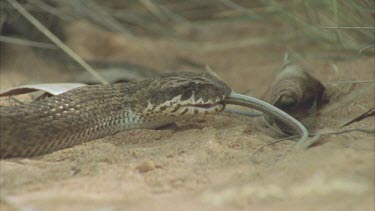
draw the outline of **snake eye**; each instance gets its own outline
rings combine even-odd
[[[184,90],[183,94],[181,96],[181,101],[184,101],[190,98],[191,98],[193,93],[192,94],[192,90],[188,89]]]

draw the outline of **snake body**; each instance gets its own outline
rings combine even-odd
[[[224,105],[220,103],[231,91],[227,85],[209,74],[181,73],[177,74],[170,74],[138,82],[124,83],[105,85],[96,85],[80,87],[58,95],[28,104],[9,107],[0,107],[0,158],[15,157],[28,157],[43,154],[76,145],[81,143],[113,134],[120,131],[138,128],[155,128],[171,123],[184,116],[195,115],[220,111],[224,109]]]
[[[248,105],[250,100],[250,106],[271,115],[283,121],[301,135],[301,140],[306,139],[307,131],[300,123],[282,111],[262,101],[247,96],[248,100],[241,100],[239,95],[234,93],[224,82],[207,73],[178,73],[173,74],[167,74],[137,82],[102,85],[85,86],[76,88],[62,94],[30,103],[11,107],[7,106],[0,107],[0,158],[19,157],[27,157],[39,155],[74,146],[78,144],[110,135],[120,131],[141,128],[156,128],[176,121],[187,116],[207,114],[222,111],[227,103],[231,104]]]

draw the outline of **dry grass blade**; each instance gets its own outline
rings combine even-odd
[[[318,133],[304,143],[298,146],[298,148],[302,149],[306,149],[308,148],[319,141],[321,137],[321,135],[322,134]]]
[[[63,20],[73,21],[74,19],[73,17],[67,14],[61,10],[55,7],[49,5],[41,0],[28,0],[30,3],[36,6],[42,10],[43,11],[54,15],[58,17]]]
[[[250,15],[254,17],[259,17],[259,15],[257,15],[254,11],[249,8],[244,7],[237,3],[230,0],[220,0],[223,4],[230,8],[232,8],[243,13]]]
[[[368,134],[375,134],[375,130],[371,129],[357,128],[353,128],[355,129],[351,129],[339,131],[333,132],[323,133],[320,135],[336,135],[352,132],[360,132]]]
[[[369,117],[374,116],[375,116],[375,107],[372,108],[361,114],[357,116],[349,121],[346,122],[341,125],[341,127],[344,127],[349,125],[355,122],[357,122]]]
[[[208,65],[206,65],[205,68],[206,71],[211,75],[221,80],[223,79]]]
[[[97,80],[104,84],[107,84],[106,80],[102,77],[83,60],[83,59],[67,46],[57,37],[52,33],[44,26],[34,17],[20,4],[17,1],[13,0],[7,0],[14,8],[32,24],[61,49],[78,63],[87,71],[91,73]]]
[[[164,13],[167,17],[177,23],[182,24],[188,25],[190,26],[191,24],[187,19],[181,16],[165,6],[161,5],[159,5],[159,7]]]
[[[166,22],[168,19],[161,9],[151,0],[141,0],[140,2],[156,17],[162,22]]]
[[[292,137],[288,137],[280,139],[264,145],[260,147],[253,151],[250,157],[250,158],[254,158],[256,154],[260,152],[266,147],[270,146],[286,141],[291,140],[297,137],[295,136],[290,136]]]
[[[218,43],[208,42],[195,42],[183,41],[179,40],[178,44],[182,48],[183,48],[200,52],[216,52],[234,49],[239,48],[244,48],[252,46],[258,46],[264,44],[270,44],[278,42],[285,42],[293,38],[294,36],[290,34],[284,34],[276,37],[272,35],[271,36],[263,37],[257,37],[239,40],[223,42]]]
[[[333,81],[329,83],[347,83],[351,84],[362,83],[375,83],[375,80],[342,80],[338,81]]]
[[[127,29],[110,14],[106,11],[105,12],[105,8],[98,5],[94,2],[92,1],[86,1],[85,4],[79,4],[80,7],[81,5],[80,11],[84,12],[86,16],[90,17],[90,19],[91,19],[102,26],[107,28],[112,31],[126,34],[129,36],[133,36],[132,32],[131,32]]]
[[[38,42],[22,39],[13,37],[5,36],[0,35],[0,42],[2,42],[14,44],[19,45],[24,45],[39,48],[50,49],[54,49],[52,50],[58,49],[55,45],[47,43]]]
[[[319,43],[320,47],[328,49],[339,49],[358,50],[366,43],[372,42],[374,37],[373,32],[374,28],[373,9],[374,4],[370,1],[339,1],[335,0],[329,1],[282,1],[270,0],[263,3],[267,6],[271,5],[274,7],[278,18],[280,17],[295,29],[296,36],[299,36],[306,40]],[[332,30],[321,30],[323,29],[334,29]]]
[[[319,132],[314,135],[315,136],[311,138],[307,141],[301,145],[298,148],[307,149],[318,142],[322,136],[334,135],[338,135],[353,132],[360,132],[372,135],[375,135],[375,130],[360,128],[353,128],[355,129],[350,129],[346,130],[329,132],[323,133],[319,133]]]
[[[333,111],[343,106],[345,106],[350,102],[354,100],[360,96],[374,90],[375,86],[374,86],[375,84],[370,84],[370,85],[357,90],[338,101],[333,103],[329,104],[320,111],[320,114],[323,115],[328,114]]]
[[[375,48],[375,45],[369,45],[371,46],[367,46],[361,49],[360,49],[359,53],[362,54],[366,51],[372,48]]]
[[[331,29],[355,29],[353,30],[362,29],[368,29],[375,30],[375,27],[357,27],[341,26],[323,26],[320,28]]]

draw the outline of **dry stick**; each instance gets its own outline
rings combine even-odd
[[[351,124],[355,122],[357,122],[369,117],[374,116],[375,116],[375,107],[368,109],[367,111],[346,122],[341,125],[341,128]]]
[[[108,84],[108,82],[101,76],[83,60],[83,59],[67,46],[57,37],[44,26],[34,17],[26,10],[25,11],[24,7],[14,0],[7,0],[15,9],[40,31],[48,38],[79,64],[87,71],[94,76],[97,80],[103,84]]]
[[[309,135],[307,129],[297,120],[292,117],[288,114],[274,106],[270,104],[255,98],[244,95],[239,94],[232,92],[224,101],[225,104],[231,104],[244,106],[248,107],[253,108],[260,111],[270,115],[275,118],[283,122],[293,129],[295,131],[297,131],[300,136],[300,140],[296,143],[299,145],[305,143]]]

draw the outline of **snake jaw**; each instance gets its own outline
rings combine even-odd
[[[212,100],[208,99],[210,100],[205,101],[201,98],[200,98],[197,100],[196,101],[193,94],[192,98],[191,103],[186,104],[184,107],[188,109],[188,114],[207,114],[219,112],[224,110],[225,106],[225,104],[221,103],[221,99],[224,99],[225,97],[226,96],[220,97],[222,98],[218,97],[216,99]]]
[[[147,112],[153,113],[158,116],[181,116],[205,114],[209,114],[219,112],[225,109],[225,104],[221,103],[225,96],[220,97],[216,97],[216,99],[209,99],[205,101],[203,98],[196,98],[194,92],[191,97],[185,100],[181,100],[182,95],[175,96],[175,97],[159,105],[154,105],[149,101],[146,108]]]
[[[198,98],[197,100],[194,92],[191,97],[189,99],[182,101],[177,102],[176,107],[177,105],[178,109],[174,109],[176,114],[179,115],[192,115],[207,114],[219,112],[225,109],[225,105],[219,102],[221,102],[220,96],[215,99],[209,99],[205,102],[203,98]]]

